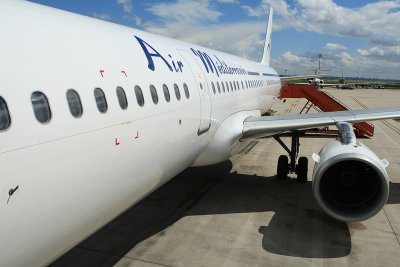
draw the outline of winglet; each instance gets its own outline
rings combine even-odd
[[[270,57],[271,43],[271,39],[272,25],[273,11],[272,7],[270,8],[269,19],[266,34],[265,42],[262,60],[261,59],[261,64],[265,64],[269,66],[270,64]]]

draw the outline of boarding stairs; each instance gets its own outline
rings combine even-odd
[[[281,98],[302,98],[307,99],[307,102],[303,108],[300,113],[308,113],[311,108],[315,109],[318,112],[326,112],[341,111],[350,110],[350,108],[348,107],[338,99],[331,94],[327,92],[322,91],[311,85],[289,84],[282,85]],[[366,137],[371,138],[374,134],[374,127],[371,123],[365,122],[359,122],[353,124],[354,130],[358,137]],[[310,133],[329,134],[333,133],[327,127],[323,129],[314,129],[310,131]]]

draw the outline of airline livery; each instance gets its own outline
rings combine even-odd
[[[15,0],[0,0],[0,189],[0,266],[35,266],[48,264],[179,173],[188,167],[215,164],[229,159],[242,138],[291,133],[296,142],[302,130],[327,125],[336,125],[340,131],[340,139],[329,144],[313,157],[316,163],[313,175],[313,193],[321,208],[331,216],[341,221],[358,221],[370,218],[382,208],[388,196],[389,179],[385,169],[388,163],[356,140],[351,123],[361,121],[394,118],[400,118],[400,109],[384,109],[267,117],[262,116],[279,97],[282,79],[270,65],[270,40],[272,21],[272,9],[269,19],[262,62],[255,62],[209,49],[107,22],[27,2]],[[301,157],[297,162],[292,150],[289,157],[283,154],[278,161],[278,178],[286,178],[289,171],[297,173],[299,182],[307,182],[307,158]]]

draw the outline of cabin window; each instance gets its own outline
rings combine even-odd
[[[237,86],[235,80],[233,83],[235,91],[237,90]]]
[[[244,85],[243,81],[241,81],[242,89],[243,91],[244,89]]]
[[[226,88],[229,93],[229,85],[227,81],[226,83]]]
[[[231,80],[229,84],[230,84],[231,91],[235,90],[233,88],[233,86]]]
[[[125,91],[124,90],[122,87],[118,86],[116,89],[116,92],[119,104],[122,110],[123,108],[123,110],[127,109],[128,105],[128,103]]]
[[[83,110],[79,94],[74,90],[73,89],[69,89],[66,94],[66,96],[70,111],[73,117],[78,118],[82,116]]]
[[[47,98],[42,92],[36,91],[31,95],[31,100],[35,115],[38,121],[42,123],[47,123],[51,118],[51,111],[49,103]]]
[[[184,83],[183,86],[186,98],[189,99],[190,95],[188,87],[186,83]]]
[[[136,85],[134,88],[135,93],[138,105],[142,107],[142,105],[143,107],[145,102],[144,100],[143,93],[140,87]]]
[[[6,130],[9,127],[11,123],[11,119],[6,101],[1,97],[0,98],[0,131]]]
[[[247,80],[245,81],[246,87],[248,90],[248,85]]]
[[[218,81],[217,84],[217,88],[219,93],[221,93],[221,89]]]
[[[94,95],[96,102],[98,110],[102,113],[104,113],[108,110],[108,106],[106,98],[104,93],[102,89],[98,88],[95,88],[94,93]]]
[[[154,85],[150,85],[150,91],[152,99],[154,104],[158,104],[158,96],[157,91]]]
[[[222,89],[225,94],[225,87],[223,82],[221,82]]]
[[[163,84],[163,89],[165,100],[168,102],[170,102],[170,95],[169,90],[166,84]]]
[[[213,82],[211,82],[213,93],[216,94],[216,90]]]
[[[237,81],[236,80],[237,89],[240,90],[239,82]]]
[[[174,89],[176,97],[178,101],[181,99],[180,91],[178,85],[176,84],[174,84]]]

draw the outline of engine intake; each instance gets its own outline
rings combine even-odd
[[[389,192],[389,178],[385,169],[388,164],[386,160],[381,160],[369,149],[364,145],[356,141],[353,130],[350,124],[345,127],[343,124],[338,126],[341,133],[341,141],[335,141],[327,145],[321,150],[314,168],[313,179],[313,190],[314,196],[318,203],[325,212],[336,219],[347,222],[365,220],[373,216],[382,209],[387,200]]]

